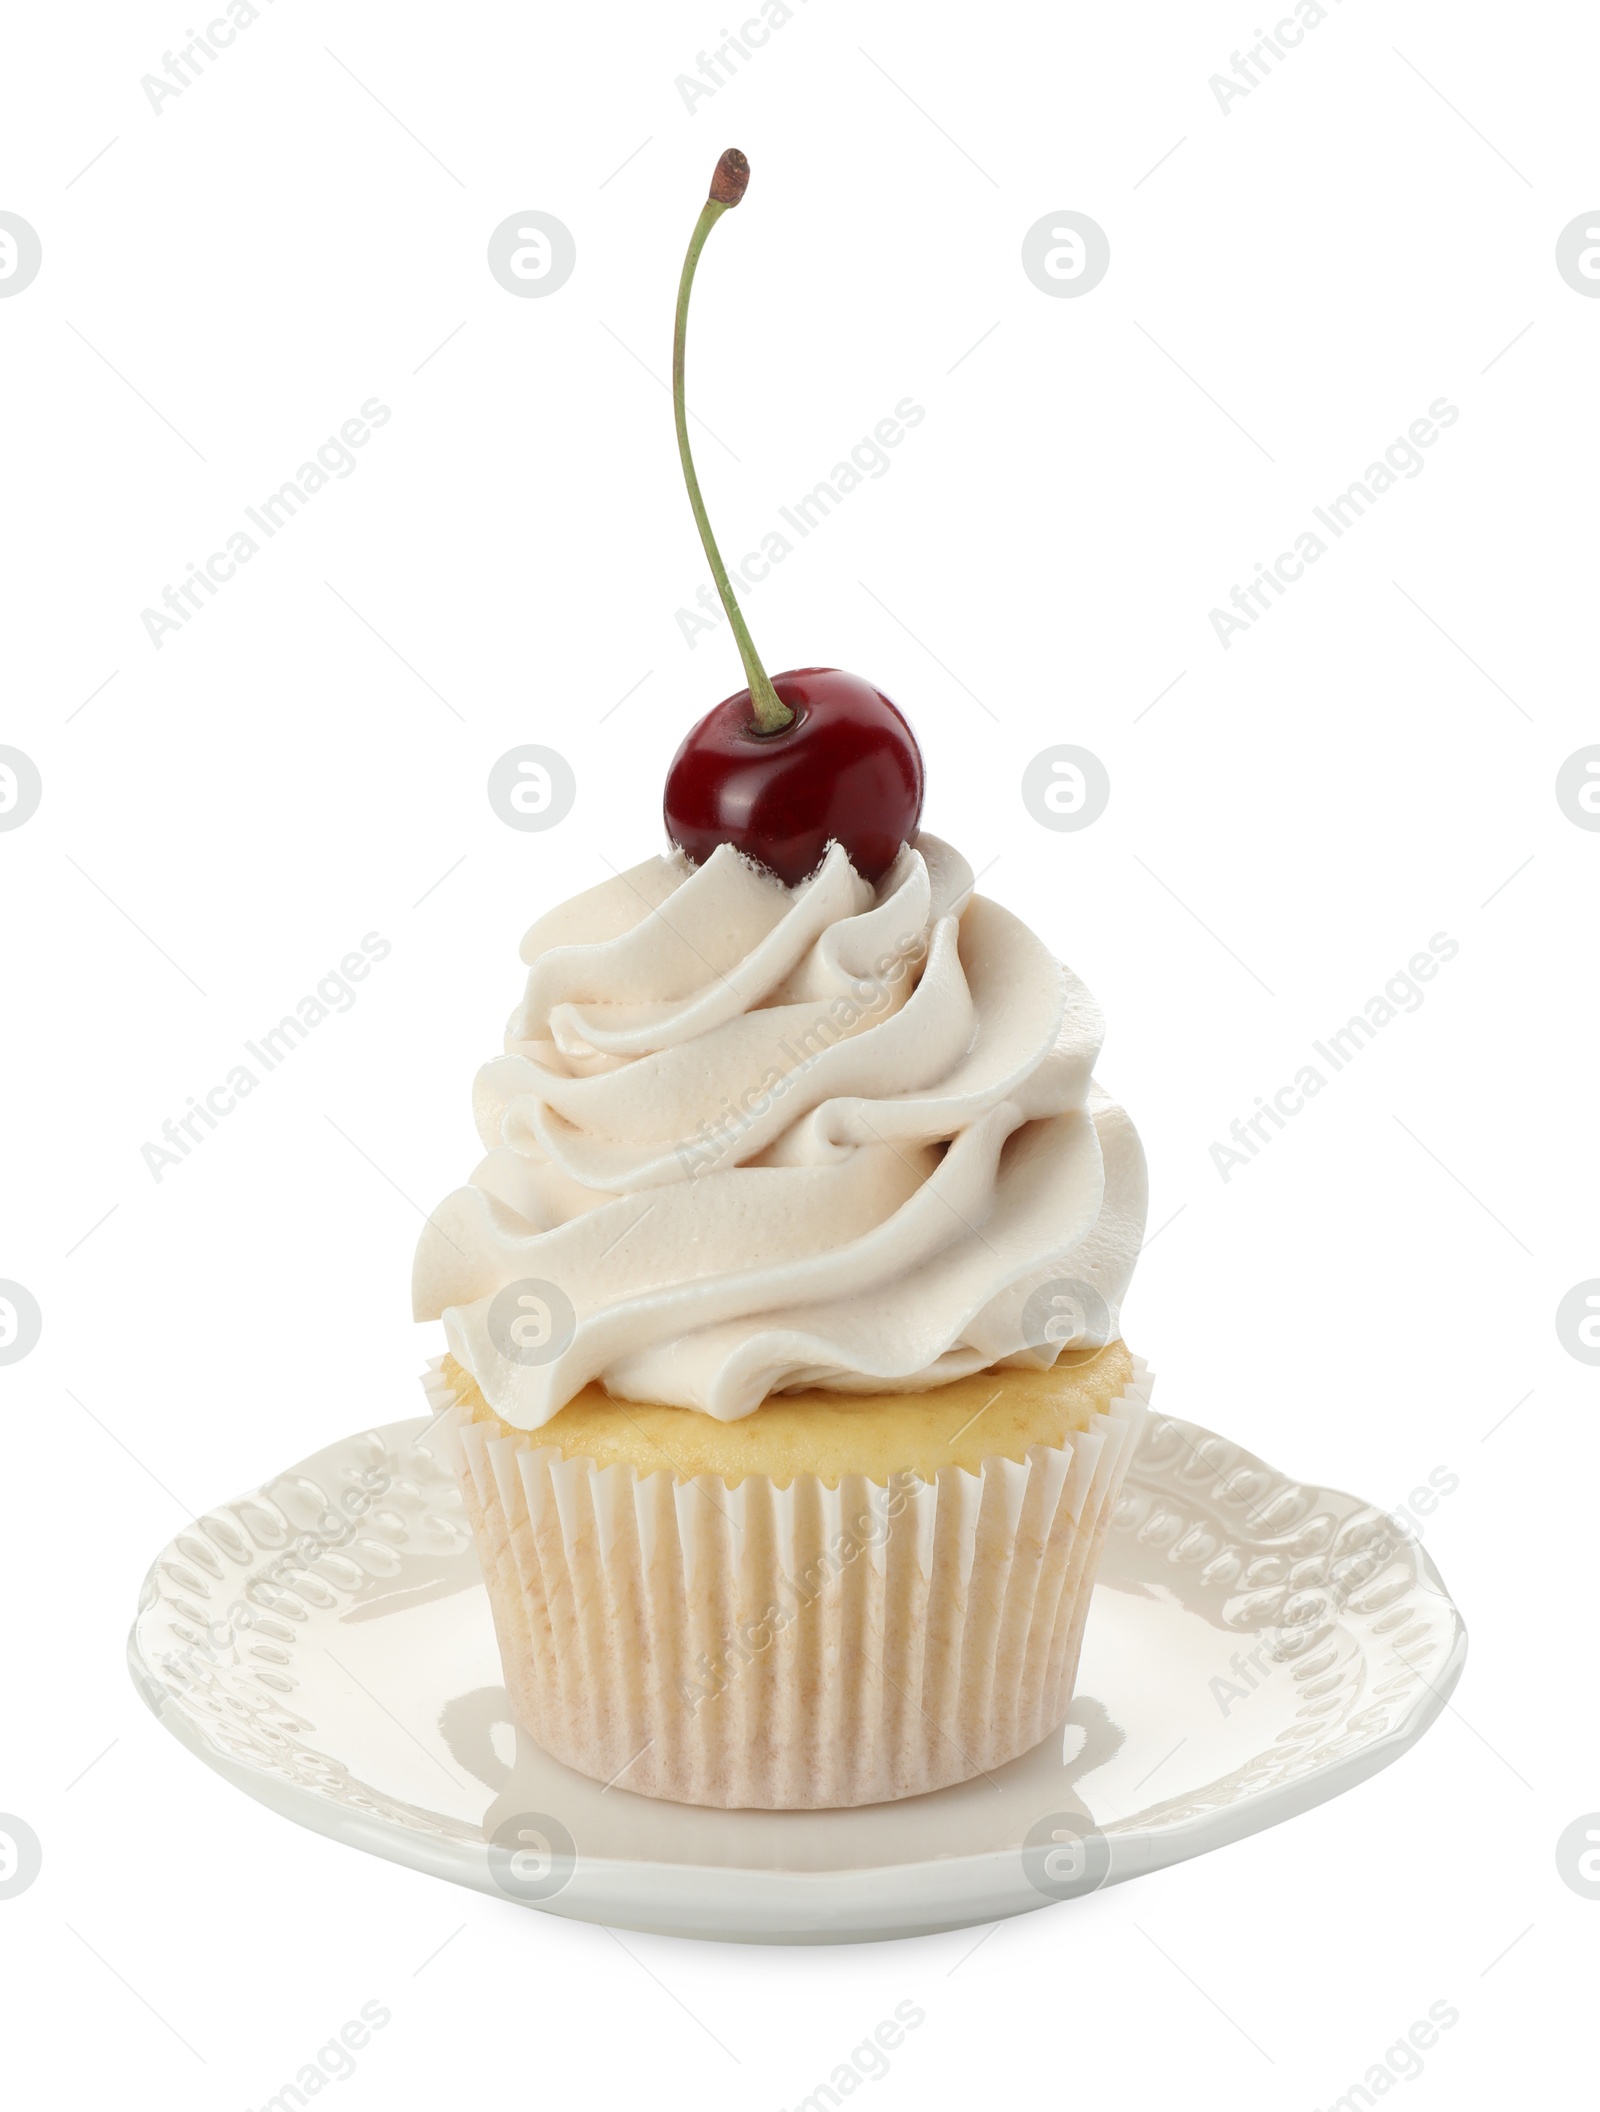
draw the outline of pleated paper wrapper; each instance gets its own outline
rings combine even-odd
[[[990,1457],[977,1472],[951,1466],[932,1479],[798,1476],[784,1488],[757,1474],[728,1489],[717,1475],[687,1480],[574,1458],[458,1398],[436,1364],[423,1380],[435,1411],[450,1411],[458,1472],[488,1588],[513,1715],[543,1749],[587,1776],[639,1793],[697,1805],[777,1809],[855,1806],[926,1793],[993,1770],[1038,1744],[1066,1719],[1099,1553],[1149,1402],[1151,1374],[1139,1359],[1127,1388],[1059,1447],[1032,1446],[1023,1462]]]

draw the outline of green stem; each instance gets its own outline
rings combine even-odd
[[[678,448],[693,513],[713,576],[714,582],[737,643],[751,698],[755,724],[762,733],[776,733],[791,724],[795,715],[778,696],[759,659],[716,544],[703,503],[689,445],[685,398],[685,361],[688,309],[696,265],[711,229],[730,206],[708,198],[697,221],[684,262],[678,294],[675,320],[672,390]]]

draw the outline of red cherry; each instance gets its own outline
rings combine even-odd
[[[672,763],[665,788],[664,815],[668,836],[698,865],[724,842],[764,865],[791,887],[814,872],[831,841],[840,842],[860,876],[876,884],[917,829],[925,789],[922,757],[909,724],[887,696],[859,677],[834,668],[806,668],[774,676],[771,686],[795,717],[779,731],[764,734],[755,726],[750,689],[740,690],[717,706],[688,733]]]
[[[695,473],[688,437],[685,379],[688,310],[697,263],[711,229],[746,193],[750,168],[743,153],[731,148],[720,157],[685,257],[675,315],[672,392],[678,449],[692,511],[749,685],[720,704],[689,733],[674,758],[665,789],[664,814],[669,837],[697,864],[727,843],[769,868],[790,887],[808,878],[836,839],[862,877],[876,884],[916,830],[923,801],[924,767],[912,730],[894,704],[873,686],[838,669],[809,668],[767,677],[716,546]]]

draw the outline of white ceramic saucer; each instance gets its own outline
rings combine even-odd
[[[1291,1480],[1199,1426],[1154,1416],[1132,1467],[1093,1597],[1074,1704],[1065,1730],[992,1776],[897,1804],[815,1813],[728,1812],[673,1805],[588,1781],[547,1756],[510,1724],[490,1613],[439,1427],[418,1418],[348,1437],[192,1524],[152,1564],[129,1643],[133,1681],[159,1719],[206,1763],[253,1797],[315,1831],[443,1878],[578,1918],[677,1935],[768,1942],[852,1941],[927,1933],[1009,1916],[1220,1847],[1333,1797],[1391,1762],[1420,1737],[1447,1700],[1465,1659],[1465,1627],[1430,1559],[1373,1505]]]

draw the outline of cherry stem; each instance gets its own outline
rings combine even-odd
[[[689,444],[685,396],[685,360],[688,311],[693,280],[700,255],[711,230],[724,212],[738,204],[748,181],[748,164],[739,149],[727,149],[718,161],[708,197],[693,231],[682,269],[675,316],[672,390],[678,448],[691,506],[718,593],[736,640],[748,685],[756,729],[770,735],[790,725],[795,715],[779,698],[757,654],[712,533],[700,491]]]

